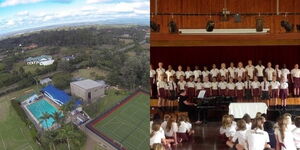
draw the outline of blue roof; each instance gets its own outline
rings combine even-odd
[[[58,89],[52,85],[50,85],[46,86],[46,87],[42,89],[42,91],[47,93],[47,94],[51,95],[53,99],[55,99],[59,101],[63,104],[64,104],[68,103],[71,99],[71,98],[68,94],[63,91]]]

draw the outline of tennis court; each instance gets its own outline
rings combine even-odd
[[[149,149],[149,94],[139,91],[125,99],[124,103],[120,104],[119,107],[114,108],[108,115],[104,115],[97,118],[93,121],[92,126],[95,129],[103,136],[107,137],[111,142],[116,143],[122,147],[118,149],[136,150]]]

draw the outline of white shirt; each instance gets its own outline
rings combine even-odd
[[[236,68],[234,67],[230,67],[227,69],[229,73],[229,75],[231,78],[235,78],[235,72]]]
[[[245,89],[251,89],[252,83],[252,81],[244,81],[244,85]]]
[[[164,90],[165,88],[165,90],[169,90],[170,88],[169,84],[167,83],[169,82],[165,82]]]
[[[221,127],[219,131],[221,135],[224,134],[227,136],[225,137],[233,137],[236,131],[236,127],[233,123],[230,127],[225,128]]]
[[[193,82],[189,81],[188,81],[186,85],[188,88],[195,88],[195,82],[191,81]]]
[[[197,80],[198,76],[199,78],[201,74],[202,74],[200,70],[194,70],[194,72],[193,72],[195,80]]]
[[[270,81],[271,89],[279,89],[280,85],[281,84],[277,81],[272,81],[271,83]]]
[[[178,127],[177,123],[173,122],[171,126],[171,128],[168,132],[166,128],[165,133],[165,135],[168,137],[172,137],[174,134],[175,133],[178,131]]]
[[[229,71],[225,68],[223,68],[219,70],[220,76],[222,76],[226,77],[226,75],[228,72]]]
[[[166,130],[167,122],[166,120],[161,123],[161,128],[165,131]]]
[[[272,68],[266,68],[265,71],[267,75],[267,80],[271,81],[275,72],[276,71]]]
[[[210,73],[212,77],[217,77],[218,73],[219,75],[219,71],[216,67],[215,69],[211,69]]]
[[[165,88],[166,84],[166,82],[162,81],[158,81],[157,83],[157,87],[158,89],[161,88]]]
[[[169,90],[176,90],[177,86],[175,82],[174,81],[170,81],[168,82],[169,88]]]
[[[285,83],[280,83],[280,89],[288,89],[288,83],[284,82]]]
[[[210,73],[208,70],[206,71],[202,71],[203,80],[206,76],[207,78]]]
[[[227,82],[223,81],[224,82],[219,82],[218,87],[223,90],[227,88]]]
[[[241,129],[240,131],[236,131],[232,139],[232,142],[236,142],[237,139],[239,141],[237,142],[241,145],[247,150],[246,138],[246,134],[247,130],[243,130],[243,132]]]
[[[153,78],[155,76],[156,72],[154,69],[151,69],[150,72],[150,77]]]
[[[176,78],[179,79],[180,79],[180,76],[185,76],[185,73],[182,71],[176,71],[175,75],[176,73]]]
[[[248,123],[246,123],[246,130],[251,130],[252,124],[252,122]]]
[[[266,81],[262,81],[261,84],[261,90],[264,91],[269,91],[270,83],[271,82]]]
[[[180,133],[187,133],[189,130],[189,126],[186,122],[182,121],[180,123],[180,127],[179,125],[178,130],[177,132]]]
[[[248,150],[263,150],[265,148],[265,144],[269,142],[269,137],[268,133],[260,129],[257,129],[253,130],[248,130],[246,133],[245,137],[246,141],[248,144]]]
[[[257,76],[260,77],[265,76],[263,75],[263,71],[265,68],[262,64],[261,66],[257,65],[255,68],[257,71]]]
[[[183,82],[179,81],[178,80],[178,84],[177,82],[179,90],[185,90],[186,82],[187,81],[181,81]]]
[[[300,128],[294,128],[296,129],[292,130],[292,133],[293,135],[296,148],[300,148]]]
[[[282,75],[282,71],[279,69],[275,69],[275,71],[276,77],[280,79]]]
[[[244,86],[244,83],[242,82],[238,82],[234,85],[236,85],[237,90],[243,90]]]
[[[218,82],[211,82],[212,90],[218,90]]]
[[[156,69],[157,77],[157,81],[161,81],[161,76],[165,73],[165,69],[163,68],[158,68]]]
[[[290,74],[290,71],[286,68],[284,69],[281,70],[282,77],[286,80],[284,81],[288,81],[288,77],[287,79],[288,74]]]
[[[196,84],[195,82],[195,89],[197,90],[201,90],[202,88],[202,83],[201,82],[197,82]]]
[[[300,78],[300,69],[292,69],[291,72],[292,77]]]
[[[170,81],[170,77],[175,75],[176,72],[173,70],[168,70],[165,72],[167,76],[167,81]]]
[[[187,71],[186,70],[185,75],[187,79],[191,76],[193,76],[193,71]]]
[[[252,66],[248,65],[245,67],[246,72],[247,70],[247,75],[251,76],[250,77],[250,79],[253,79],[254,72],[255,68],[252,64]]]
[[[211,82],[205,82],[202,84],[203,88],[211,88],[212,85]]]
[[[285,136],[283,137],[285,137],[283,141],[282,142],[281,134],[278,128],[276,128],[275,131],[275,135],[277,135],[278,139],[279,142],[284,144],[285,145],[285,149],[282,145],[281,150],[296,150],[296,146],[294,142],[294,140],[293,133],[289,130],[286,129],[284,133]]]
[[[235,88],[235,83],[227,83],[227,88],[230,90],[234,90]]]
[[[237,73],[237,77],[243,77],[243,74],[246,70],[243,68],[236,68],[235,72]]]
[[[258,81],[254,81],[251,83],[251,87],[254,89],[256,89],[260,87],[260,82]]]
[[[152,148],[153,144],[162,143],[162,140],[165,139],[165,135],[161,132],[160,131],[156,131],[152,137],[150,137],[150,145]]]

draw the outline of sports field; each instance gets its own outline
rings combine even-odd
[[[118,105],[110,111],[100,116],[91,122],[90,126],[96,130],[96,134],[101,137],[116,145],[117,145],[118,149],[135,150],[140,150],[149,149],[149,95],[143,92],[139,91],[128,97]]]

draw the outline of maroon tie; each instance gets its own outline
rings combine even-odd
[[[266,82],[264,82],[264,90],[266,90]]]
[[[250,89],[250,84],[248,80],[248,89]]]

